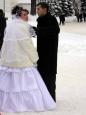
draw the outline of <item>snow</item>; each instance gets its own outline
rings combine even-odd
[[[72,22],[77,21],[77,20],[76,16],[70,16],[65,18],[66,22]]]
[[[26,3],[24,4],[28,3],[31,4],[31,0],[18,0],[17,4],[18,3]]]
[[[61,33],[59,42],[59,46],[58,67],[57,87],[57,106],[58,104],[57,111],[57,115],[59,111],[59,115],[85,115],[86,113],[85,109],[86,103],[86,94],[85,90],[86,84],[86,51],[86,35],[80,35],[69,33]]]
[[[59,43],[59,52],[73,55],[80,56],[85,56],[86,54],[85,55],[86,51],[86,35],[73,34],[69,33],[62,33],[61,32],[60,36],[59,40],[60,38]]]

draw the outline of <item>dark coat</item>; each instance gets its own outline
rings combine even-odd
[[[38,17],[37,22],[38,22],[37,29],[37,49],[39,57],[38,64],[38,68],[40,72],[43,71],[41,72],[52,74],[56,74],[57,72],[57,57],[58,41],[58,34],[60,31],[57,20],[56,19],[53,15],[52,17],[50,13],[48,13],[48,14],[42,17]]]
[[[65,16],[66,15],[62,14],[59,16],[60,21],[60,25],[61,23],[64,24],[65,20]]]
[[[6,25],[6,18],[2,16],[1,18],[0,16],[0,51],[3,43],[4,32]]]

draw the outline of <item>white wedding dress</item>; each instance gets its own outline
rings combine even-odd
[[[14,112],[33,111],[43,111],[55,109],[56,105],[56,104],[50,95],[39,73],[34,65],[35,65],[38,59],[38,56],[36,51],[34,47],[30,38],[29,32],[27,27],[27,23],[19,19],[15,19],[8,25],[6,29],[6,33],[4,38],[4,42],[2,48],[1,54],[0,71],[0,111],[3,112]]]

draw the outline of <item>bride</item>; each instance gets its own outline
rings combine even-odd
[[[3,112],[14,112],[33,111],[43,111],[55,109],[56,105],[56,104],[50,95],[39,73],[36,68],[36,64],[38,59],[38,55],[36,50],[33,45],[31,38],[30,33],[28,29],[28,25],[27,20],[28,22],[28,14],[29,12],[25,9],[21,9],[21,10],[17,12],[17,18],[16,18],[9,23],[6,28],[6,32],[4,37],[4,41],[1,52],[0,72],[0,111]]]

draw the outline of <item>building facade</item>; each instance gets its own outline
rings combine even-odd
[[[4,9],[3,10],[5,13],[7,17],[10,13],[12,8],[16,3],[16,0],[0,0],[0,9]]]

